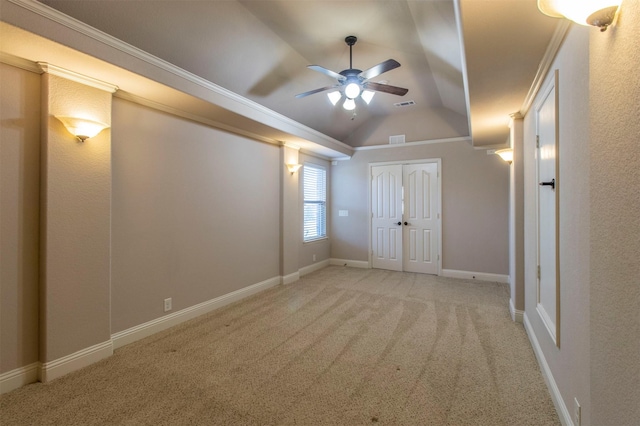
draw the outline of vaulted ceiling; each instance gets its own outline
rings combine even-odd
[[[405,134],[407,142],[470,136],[475,147],[489,147],[504,144],[507,140],[509,115],[521,109],[558,22],[540,13],[534,0],[360,0],[354,1],[252,0],[199,1],[41,0],[45,4],[108,34],[320,132],[355,147],[364,145],[387,144],[390,135]],[[314,64],[339,72],[349,67],[349,48],[343,40],[349,35],[355,35],[359,40],[353,48],[353,66],[363,70],[391,58],[400,62],[401,67],[379,75],[371,80],[409,89],[404,97],[378,92],[370,105],[358,104],[355,113],[331,104],[324,92],[298,99],[296,94],[336,83],[327,75],[308,69],[307,65]],[[404,101],[414,101],[414,106],[393,106]]]

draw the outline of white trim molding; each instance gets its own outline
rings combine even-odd
[[[509,310],[511,317],[513,321],[519,323],[523,323],[524,313],[524,311],[516,309],[513,303],[513,299],[509,298]]]
[[[310,141],[322,147],[340,154],[350,156],[353,152],[353,147],[272,110],[256,102],[235,93],[218,85],[112,36],[36,0],[6,0],[12,4],[47,20],[65,27],[81,36],[96,41],[104,46],[143,62],[180,79],[203,89],[217,98],[215,104],[230,111],[279,130]],[[167,82],[154,78],[158,83],[165,84]],[[122,61],[113,65],[122,66]],[[11,21],[11,25],[19,26]],[[138,70],[129,69],[134,73]],[[69,47],[75,50],[75,45]]]
[[[45,383],[90,365],[110,356],[113,354],[113,346],[112,339],[108,341],[94,345],[58,359],[41,364],[38,375],[41,382]]]
[[[550,368],[545,358],[541,347],[533,329],[526,313],[523,314],[523,321],[525,330],[528,336],[542,373],[544,379],[546,383],[553,402],[562,424],[568,426],[574,426],[571,416],[567,407],[565,404],[559,389],[556,383]]]
[[[2,63],[22,69],[33,73],[42,74],[42,69],[34,62],[13,55],[5,52],[0,52],[0,63]]]
[[[6,372],[0,375],[0,394],[4,394],[28,384],[38,382],[38,373],[40,366],[40,362],[34,362],[34,363]]]
[[[101,81],[85,75],[72,71],[44,62],[37,62],[38,65],[43,73],[47,73],[88,86],[111,93],[115,93],[118,89],[118,87],[109,83]]]
[[[342,259],[331,258],[329,261],[329,265],[336,266],[344,266],[353,267],[357,268],[370,269],[370,265],[368,261],[362,261]]]
[[[300,278],[300,273],[301,272],[297,271],[295,272],[281,277],[281,284],[285,285],[290,284],[299,280]]]
[[[302,268],[299,271],[299,276],[301,277],[303,276],[324,268],[330,265],[330,261],[331,260],[327,259],[326,260],[320,261]]]
[[[372,150],[381,149],[396,148],[411,147],[415,146],[435,144],[444,143],[455,143],[464,142],[471,143],[471,138],[467,136],[462,137],[456,137],[440,139],[427,140],[419,141],[407,142],[403,144],[390,144],[374,145],[354,147],[354,151]]]
[[[467,271],[456,270],[446,269],[442,269],[442,276],[444,277],[464,279],[505,283],[509,283],[509,276],[501,274],[487,273]]]
[[[281,283],[282,277],[277,276],[221,296],[184,309],[116,333],[111,336],[113,343],[114,349],[116,349],[174,326],[227,305],[258,293]]]

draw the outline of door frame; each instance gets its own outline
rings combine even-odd
[[[372,237],[372,169],[377,166],[401,165],[437,163],[437,185],[438,189],[437,200],[437,213],[438,217],[437,222],[436,232],[438,240],[437,245],[437,276],[442,276],[442,184],[442,162],[441,158],[429,158],[427,159],[404,160],[377,162],[370,162],[367,167],[368,175],[368,192],[367,196],[368,210],[368,267],[372,269],[372,258],[373,254]],[[403,183],[403,192],[404,190],[404,181]]]
[[[536,137],[535,160],[535,198],[536,242],[536,310],[550,337],[557,347],[560,348],[561,313],[560,238],[560,145],[559,122],[559,70],[555,69],[553,76],[540,92],[542,95],[539,101],[534,105]],[[541,247],[540,210],[540,175],[539,170],[540,152],[539,143],[540,125],[538,115],[541,109],[548,99],[552,100],[554,105],[555,168],[555,188],[554,192],[555,204],[555,227],[554,231],[555,239],[555,316],[553,325],[547,320],[546,315],[541,312],[541,283],[540,270],[541,260],[540,251]]]

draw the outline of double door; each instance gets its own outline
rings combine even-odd
[[[432,274],[439,274],[439,233],[440,226],[439,203],[438,162],[418,164],[397,164],[372,167],[371,199],[372,223],[371,235],[372,247],[372,264],[374,268]]]

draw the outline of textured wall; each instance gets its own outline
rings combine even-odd
[[[106,123],[111,123],[111,93],[68,80],[51,74],[43,74],[43,141],[42,162],[43,184],[42,190],[41,267],[41,361],[51,361],[103,342],[110,341],[110,293],[111,159],[110,132],[108,128],[82,144],[53,116],[82,116]]]
[[[113,157],[112,332],[117,332],[163,316],[163,298],[172,297],[174,312],[280,275],[280,173],[285,171],[280,159],[280,148],[221,131],[116,98],[113,104]]]
[[[338,162],[337,166],[332,166],[332,242],[331,257],[335,258],[364,261],[368,260],[369,242],[369,208],[368,203],[369,163],[378,162],[442,158],[442,195],[443,269],[502,274],[508,274],[508,225],[509,167],[497,155],[488,156],[484,150],[474,150],[467,142],[452,142],[394,148],[357,151],[351,160]],[[349,210],[349,217],[338,217],[337,212],[342,209]]]
[[[541,96],[538,96],[525,118],[524,126],[525,256],[525,312],[546,359],[569,412],[573,410],[573,400],[576,396],[581,403],[584,425],[589,423],[589,326],[588,322],[589,296],[589,192],[588,113],[589,109],[588,90],[588,45],[589,31],[598,31],[575,24],[571,29],[555,59],[543,87],[554,78],[554,71],[558,69],[559,117],[559,174],[558,178],[560,195],[559,205],[560,265],[560,350],[556,346],[536,311],[537,291],[537,273],[536,190],[538,186],[536,179],[535,143],[536,125],[535,108]]]
[[[0,63],[0,295],[0,374],[38,361],[38,277],[40,162],[40,75],[6,65]]]
[[[624,0],[617,25],[602,34],[594,31],[590,38],[590,100],[591,216],[590,257],[591,289],[591,339],[592,357],[591,382],[592,424],[637,425],[640,418],[640,119],[640,44],[637,39],[640,32],[640,3],[634,0]]]

